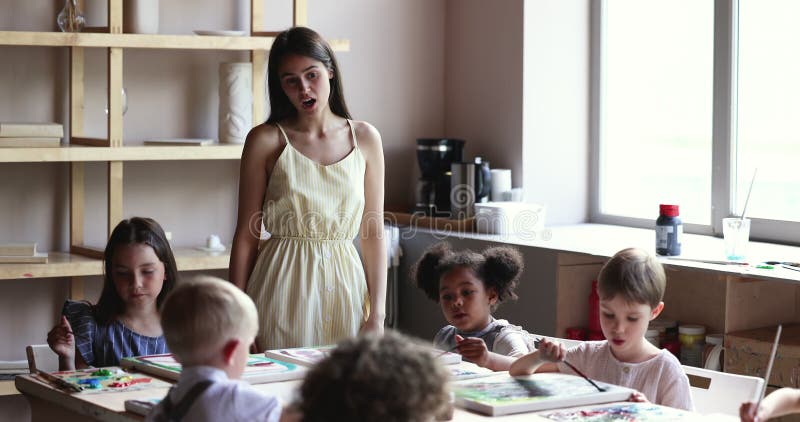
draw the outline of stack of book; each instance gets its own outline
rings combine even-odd
[[[10,243],[8,244],[0,244],[0,264],[7,263],[47,263],[48,259],[48,253],[40,253],[36,251],[36,243]]]
[[[0,122],[0,147],[59,147],[61,139],[64,135],[63,125],[59,123],[19,122]]]

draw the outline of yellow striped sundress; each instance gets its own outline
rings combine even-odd
[[[260,350],[330,344],[357,334],[366,314],[368,291],[363,267],[352,240],[358,235],[364,207],[364,182],[366,163],[358,145],[352,123],[348,120],[353,140],[353,149],[344,159],[329,165],[318,164],[293,148],[283,128],[278,126],[286,144],[276,163],[269,180],[264,201],[262,221],[271,238],[263,242],[245,291],[255,301],[259,314],[257,344]]]

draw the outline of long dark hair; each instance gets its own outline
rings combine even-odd
[[[308,57],[323,63],[326,68],[334,74],[330,81],[330,93],[328,101],[329,108],[334,114],[347,119],[352,119],[345,102],[341,77],[341,72],[331,47],[318,33],[307,27],[294,27],[277,34],[270,51],[268,65],[268,87],[270,106],[270,113],[267,123],[276,123],[297,115],[297,111],[288,98],[282,88],[278,69],[286,55],[298,55]]]
[[[119,223],[112,232],[104,251],[104,284],[100,298],[95,308],[95,317],[99,324],[106,324],[121,314],[124,310],[125,304],[119,295],[113,282],[112,269],[114,253],[119,246],[141,243],[152,247],[157,257],[165,265],[165,278],[161,291],[157,297],[157,306],[160,307],[166,296],[176,283],[178,275],[177,266],[171,249],[165,234],[160,225],[153,219],[141,217],[133,217]]]

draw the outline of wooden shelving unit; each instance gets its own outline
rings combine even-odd
[[[108,26],[88,32],[76,33],[23,31],[0,31],[0,45],[28,47],[63,47],[69,50],[69,145],[56,148],[2,148],[0,163],[70,162],[70,250],[66,252],[50,252],[48,264],[0,264],[0,280],[7,279],[55,277],[71,277],[70,291],[73,298],[82,298],[83,283],[80,277],[103,274],[99,251],[84,245],[84,162],[107,162],[107,235],[123,217],[123,164],[127,161],[178,160],[238,160],[242,155],[243,145],[183,146],[157,146],[125,145],[123,137],[122,98],[124,49],[228,50],[249,51],[253,69],[253,122],[261,122],[265,113],[266,57],[276,34],[261,27],[265,11],[263,0],[250,0],[251,26],[249,36],[205,36],[193,35],[131,34],[122,32],[123,0],[108,0]],[[89,138],[84,135],[85,48],[104,48],[107,52],[107,136],[103,138]],[[187,249],[174,251],[179,270],[227,269],[229,260],[228,253],[216,254]],[[307,0],[293,0],[293,25],[298,26],[307,23]],[[349,40],[328,40],[335,51],[349,51]]]
[[[49,252],[47,264],[0,264],[0,280],[44,278],[96,276],[103,275],[102,260],[98,258],[93,258],[78,254],[62,252]],[[230,257],[229,252],[219,253],[212,253],[186,248],[177,248],[173,250],[179,271],[186,271],[220,269],[227,268]]]
[[[95,162],[118,161],[153,161],[176,160],[212,160],[239,159],[242,153],[243,145],[215,145],[213,146],[134,146],[114,148],[104,147],[72,146],[49,148],[4,148],[0,157],[0,162]]]

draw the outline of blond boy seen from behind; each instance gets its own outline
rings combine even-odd
[[[147,421],[247,421],[254,420],[275,422],[292,420],[288,414],[282,416],[282,407],[276,398],[265,395],[239,380],[247,363],[249,348],[254,340],[258,326],[256,309],[252,300],[232,284],[217,278],[204,276],[179,284],[166,299],[161,310],[161,322],[168,347],[182,366],[180,378],[167,395],[147,417]]]
[[[644,336],[650,321],[657,317],[664,308],[663,298],[666,282],[666,278],[662,265],[653,257],[641,249],[629,248],[616,253],[601,270],[598,281],[598,290],[600,297],[600,321],[605,340],[585,342],[567,351],[559,342],[546,339],[542,340],[537,350],[520,358],[510,366],[511,375],[530,374],[536,372],[553,372],[575,374],[563,361],[567,361],[593,379],[634,389],[641,393],[632,395],[631,400],[642,401],[648,399],[657,404],[688,410],[694,410],[688,380],[678,359],[667,350],[658,348],[646,340]]]

